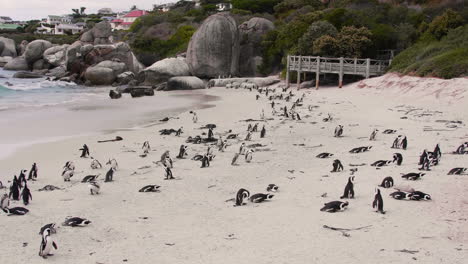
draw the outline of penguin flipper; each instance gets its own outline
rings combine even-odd
[[[52,243],[52,244],[56,251],[58,248],[55,242]]]

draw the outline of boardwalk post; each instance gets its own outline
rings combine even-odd
[[[290,55],[288,55],[287,58],[287,64],[286,79],[286,83],[288,89],[290,85]]]
[[[319,83],[320,69],[320,56],[319,56],[317,57],[316,58],[316,63],[317,61],[316,66],[316,88],[318,91],[319,87]]]
[[[343,70],[344,65],[344,61],[343,57],[340,57],[340,62],[339,77],[339,88],[342,88],[343,77],[343,73],[344,69]]]
[[[302,62],[302,56],[299,56],[299,60],[297,74],[297,88],[299,91],[300,87],[300,82]]]
[[[354,58],[354,72],[356,75],[357,71],[357,58]]]
[[[370,76],[370,58],[367,58],[366,61],[366,76],[364,77],[369,78]]]

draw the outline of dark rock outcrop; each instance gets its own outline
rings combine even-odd
[[[205,89],[205,84],[202,80],[197,77],[191,76],[182,76],[178,77],[173,77],[169,79],[167,83],[166,90],[190,90],[201,89]]]

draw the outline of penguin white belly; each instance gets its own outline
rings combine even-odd
[[[46,256],[50,254],[52,250],[54,241],[52,239],[50,236],[47,236],[45,243],[45,247],[44,245],[43,248],[41,252],[41,256]]]
[[[91,192],[97,194],[99,194],[100,188],[98,186],[91,184],[88,185],[88,186]]]

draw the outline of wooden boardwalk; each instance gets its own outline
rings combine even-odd
[[[391,63],[391,60],[376,60],[368,59],[346,58],[331,58],[307,56],[287,56],[287,73],[286,77],[288,87],[290,83],[290,71],[297,71],[297,80],[298,88],[300,88],[300,77],[301,73],[310,72],[316,72],[316,87],[318,90],[319,84],[319,77],[321,73],[331,73],[339,75],[339,87],[342,88],[343,76],[344,74],[353,75],[360,75],[366,78],[373,76],[379,76],[384,74]]]

